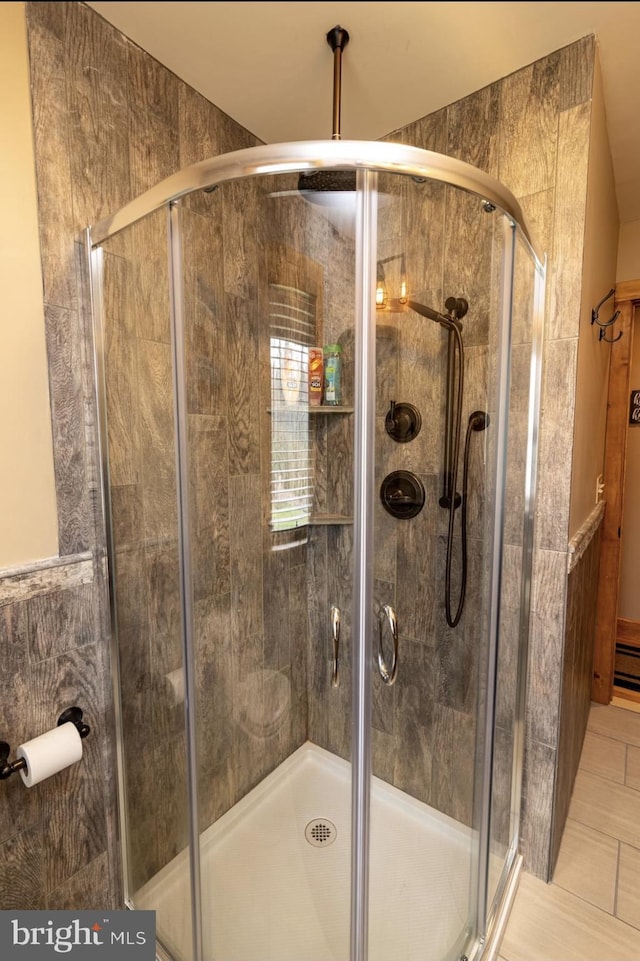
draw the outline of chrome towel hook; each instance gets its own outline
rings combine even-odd
[[[397,620],[395,612],[390,605],[385,605],[379,610],[378,620],[379,632],[378,655],[378,666],[380,675],[385,684],[391,686],[396,680],[398,661],[398,635]],[[390,669],[388,666],[384,657],[383,642],[383,628],[385,619],[387,620],[391,631],[393,643],[392,659]]]

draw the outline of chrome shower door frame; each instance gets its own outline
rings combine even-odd
[[[354,651],[352,703],[352,853],[351,876],[351,946],[350,961],[366,961],[368,954],[368,914],[371,759],[371,643],[373,627],[373,587],[375,440],[375,300],[372,296],[376,281],[377,215],[377,174],[370,171],[359,171],[357,175],[356,254],[355,396],[360,400],[355,405],[354,508],[354,599],[353,603]]]
[[[450,184],[478,197],[486,210],[499,210],[505,217],[505,233],[519,231],[538,269],[542,270],[517,201],[498,181],[468,164],[449,157],[401,144],[358,141],[313,141],[250,148],[204,161],[171,176],[111,216],[86,230],[86,249],[90,259],[101,452],[104,513],[111,559],[112,545],[107,447],[106,400],[102,338],[102,270],[101,243],[149,214],[165,206],[169,220],[169,257],[175,402],[177,492],[180,529],[180,571],[186,691],[185,708],[188,777],[190,868],[194,961],[203,961],[200,898],[196,733],[193,712],[195,685],[191,575],[185,532],[188,528],[188,487],[182,259],[179,200],[188,194],[234,180],[273,174],[332,169],[357,171],[356,246],[356,389],[354,483],[354,630],[352,796],[351,924],[350,961],[367,961],[371,751],[371,660],[373,632],[373,528],[375,424],[375,320],[377,173],[393,173]],[[483,732],[486,748],[483,764],[476,916],[479,937],[472,956],[481,958],[490,925],[485,857],[489,848],[495,679],[498,634],[503,512],[502,505],[506,450],[499,442],[495,459],[496,503],[493,520],[489,647],[489,703]],[[503,293],[498,390],[500,410],[499,428],[506,416],[510,345],[511,281],[508,277]],[[114,681],[116,697],[121,819],[126,872],[125,783],[122,754],[122,711],[119,703],[116,632],[112,625]],[[537,434],[527,453],[528,506],[531,513],[535,491],[535,470],[540,382],[531,397],[530,432]],[[520,676],[518,731],[514,780],[522,776],[522,721],[524,682]],[[523,599],[528,604],[530,589],[530,557]],[[539,377],[540,350],[534,350],[534,372]],[[520,670],[526,672],[526,655],[520,651]],[[115,626],[115,598],[112,592],[112,622]],[[512,273],[510,261],[502,269]]]

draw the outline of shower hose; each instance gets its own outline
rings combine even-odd
[[[445,612],[447,624],[451,627],[457,627],[463,611],[466,593],[468,566],[467,539],[467,515],[470,444],[472,432],[484,430],[488,423],[487,415],[481,411],[475,411],[470,415],[467,427],[464,447],[460,529],[461,561],[460,585],[456,613],[452,615],[452,587],[451,580],[455,525],[456,500],[462,407],[464,384],[464,348],[461,332],[457,325],[452,324],[450,329],[454,334],[458,357],[458,372],[456,398],[456,407],[453,426],[451,489],[448,506],[448,522],[445,579]]]

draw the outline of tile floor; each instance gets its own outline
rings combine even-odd
[[[500,951],[500,961],[640,961],[640,714],[637,705],[616,700],[614,706],[592,704],[585,741],[558,860],[552,883],[547,884],[527,874],[522,876]]]

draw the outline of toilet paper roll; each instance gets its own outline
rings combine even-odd
[[[21,777],[27,787],[31,787],[81,759],[83,751],[80,735],[75,725],[71,722],[67,722],[19,746],[16,751],[17,757],[23,757],[28,767],[20,770]]]

